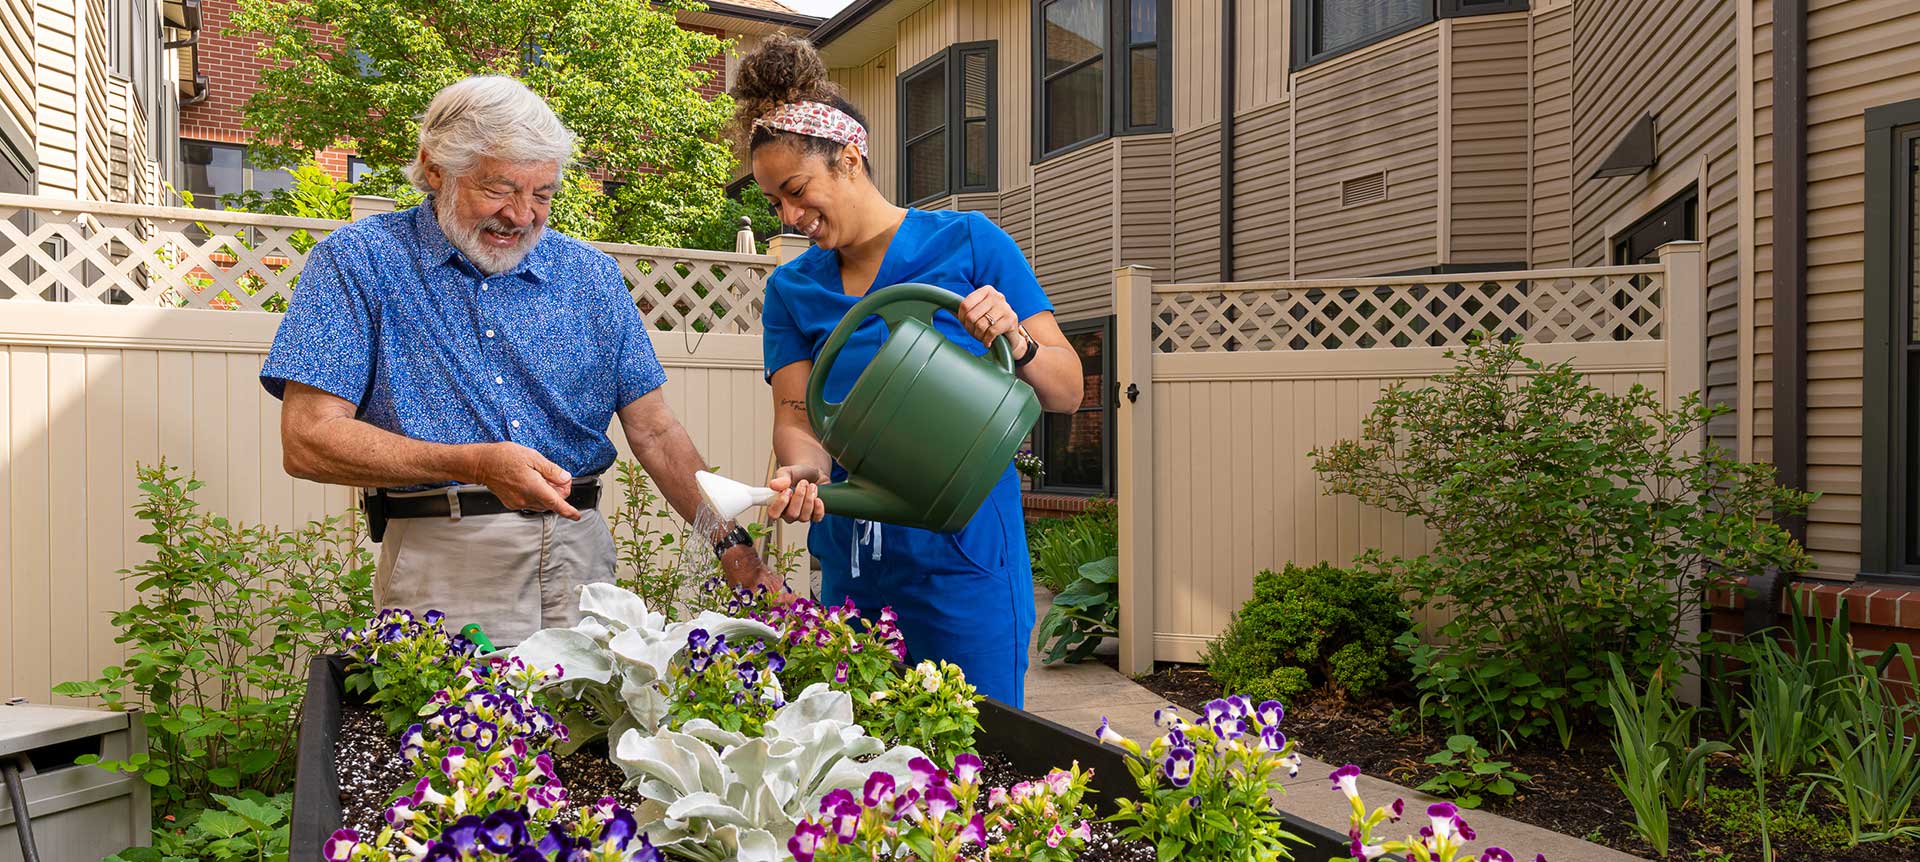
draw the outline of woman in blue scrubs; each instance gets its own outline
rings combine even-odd
[[[814,521],[808,542],[823,571],[822,601],[833,604],[850,597],[867,614],[894,607],[912,661],[932,659],[955,662],[982,693],[1017,707],[1023,704],[1028,645],[1034,623],[1033,588],[1017,474],[1010,463],[984,505],[958,533],[944,534],[833,515],[817,497],[816,484],[845,479],[812,432],[804,400],[809,376],[828,335],[867,292],[907,282],[941,286],[963,297],[959,313],[936,312],[935,327],[976,354],[1001,335],[1009,338],[1020,378],[1033,387],[1045,411],[1072,412],[1082,400],[1081,364],[1054,320],[1050,303],[1018,246],[1006,233],[978,213],[906,209],[892,205],[871,180],[870,147],[891,145],[869,140],[864,120],[828,80],[826,66],[808,42],[775,35],[740,62],[735,88],[737,133],[750,154],[754,177],[785,223],[807,234],[814,246],[769,276],[763,315],[765,364],[775,399],[774,449],[782,466],[769,486],[783,494],[768,507],[781,518]],[[840,401],[888,335],[884,322],[871,317],[840,352],[824,391],[828,401]]]

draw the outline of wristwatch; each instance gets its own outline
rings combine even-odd
[[[722,557],[727,550],[736,545],[742,545],[751,546],[752,540],[748,532],[742,526],[736,526],[713,545],[716,558]]]
[[[1014,364],[1015,369],[1020,368],[1031,362],[1036,357],[1040,347],[1038,343],[1025,328],[1024,323],[1016,327],[1029,344],[1022,356],[1015,359]]]

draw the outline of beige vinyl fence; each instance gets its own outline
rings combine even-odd
[[[123,655],[109,617],[135,598],[131,585],[115,573],[145,558],[133,465],[167,458],[207,483],[197,497],[206,509],[242,521],[291,527],[350,507],[350,490],[291,479],[282,469],[278,403],[256,381],[280,315],[258,310],[291,293],[307,237],[319,238],[343,223],[246,214],[59,201],[0,194],[0,507],[0,695],[47,700],[54,683],[88,677]],[[759,322],[764,277],[776,264],[775,256],[602,244],[619,261],[650,324],[656,349],[668,373],[667,400],[708,461],[733,476],[765,475],[770,457],[771,401],[762,379]],[[624,458],[631,456],[617,423],[611,435]]]
[[[1453,367],[1443,354],[1478,329],[1523,337],[1527,354],[1548,361],[1570,360],[1601,388],[1619,392],[1639,382],[1673,400],[1701,388],[1704,371],[1704,266],[1698,242],[1667,245],[1657,264],[1620,267],[1258,283],[1157,284],[1145,268],[1125,267],[1115,272],[1118,481],[1121,524],[1121,670],[1144,673],[1156,661],[1194,661],[1251,593],[1255,573],[1288,563],[1347,562],[1367,548],[1417,555],[1431,543],[1424,525],[1324,493],[1307,451],[1357,436],[1380,392],[1397,382],[1417,383]]]

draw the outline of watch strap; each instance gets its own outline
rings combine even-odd
[[[1037,355],[1040,347],[1036,339],[1035,340],[1022,324],[1018,329],[1029,344],[1023,354],[1014,361],[1015,369],[1023,367],[1032,361]]]
[[[737,525],[714,544],[714,551],[716,558],[724,555],[727,550],[736,545],[752,545],[751,535],[742,527]]]

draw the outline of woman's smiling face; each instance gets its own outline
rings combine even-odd
[[[856,171],[860,170],[857,150],[850,146],[840,151],[837,164],[830,164],[825,158],[785,141],[772,141],[753,150],[752,163],[755,180],[775,209],[783,224],[789,225],[810,238],[814,245],[827,249],[834,249],[854,240],[853,230]]]

